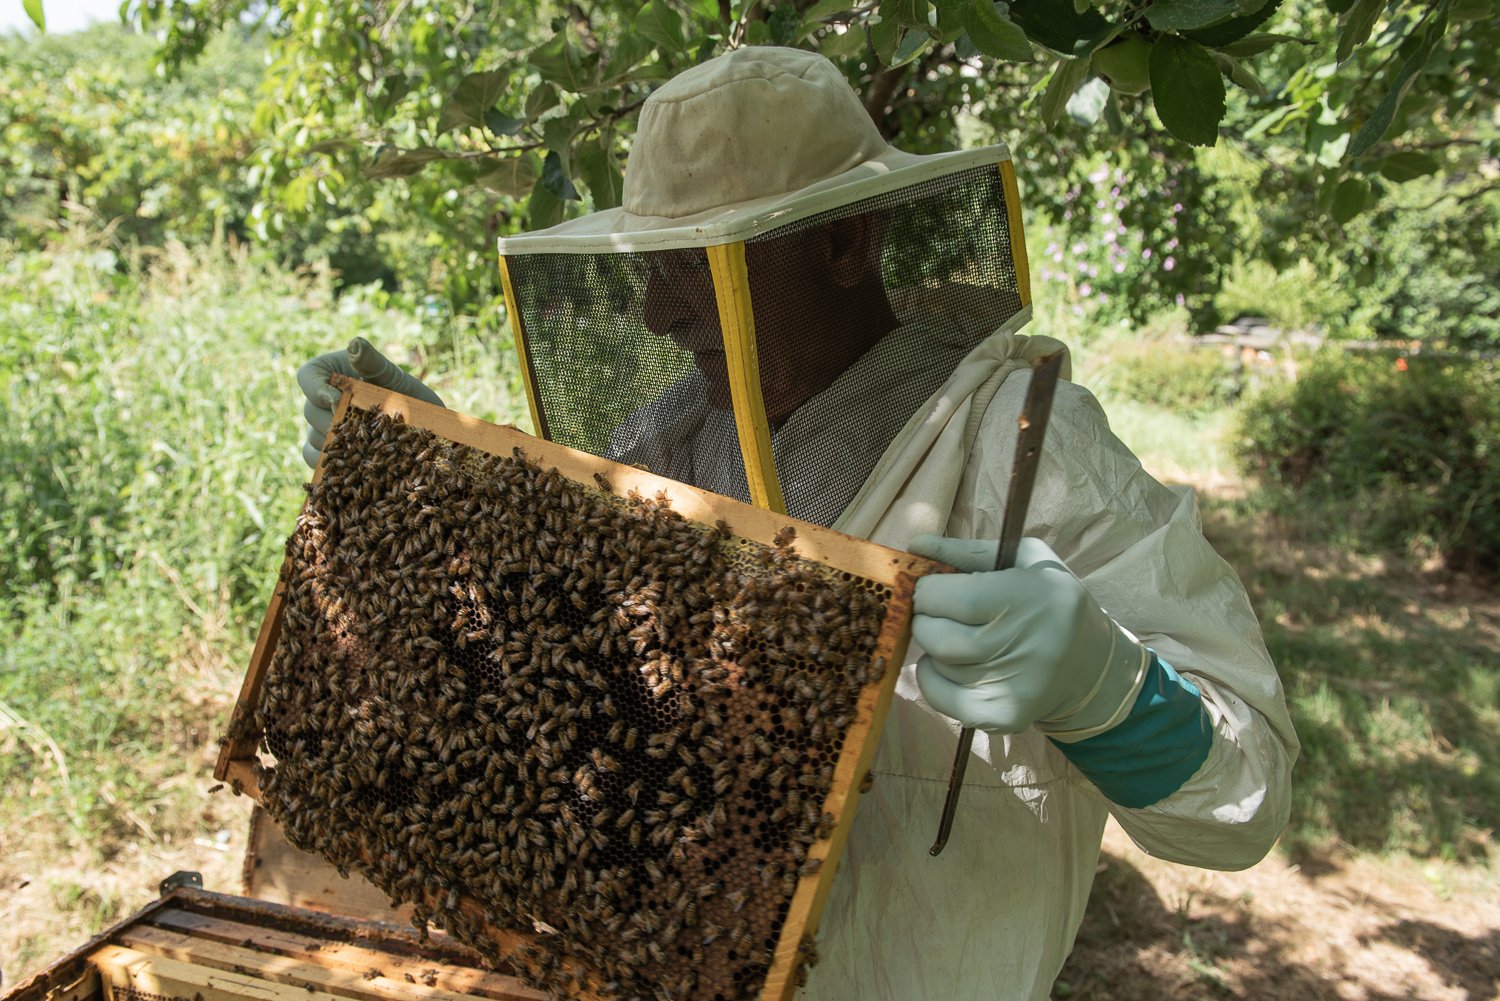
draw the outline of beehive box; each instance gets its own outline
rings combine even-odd
[[[274,815],[293,844],[367,876],[396,902],[413,904],[416,924],[435,923],[558,998],[789,998],[815,951],[815,926],[890,697],[909,628],[911,585],[937,565],[371,387],[347,382],[237,705],[218,771]]]
[[[424,942],[414,931],[391,925],[313,914],[307,911],[184,887],[174,890],[1,996],[0,1001],[544,1001],[545,996],[525,987],[513,976],[485,968],[479,956],[455,943],[434,937]]]

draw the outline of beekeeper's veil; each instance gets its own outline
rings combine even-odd
[[[1009,152],[1002,146],[919,157],[888,146],[836,67],[820,55],[793,49],[748,46],[702,64],[672,79],[645,102],[625,175],[622,207],[500,241],[502,276],[537,432],[545,438],[822,524],[832,524],[860,488],[881,455],[969,350],[999,328],[1015,329],[1029,317],[1029,288],[1018,201]]]

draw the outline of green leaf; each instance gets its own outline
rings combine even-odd
[[[564,115],[548,119],[542,124],[542,135],[545,146],[564,160],[564,167],[568,166],[567,161],[570,156],[573,140],[579,131],[579,123],[569,116]]]
[[[568,173],[564,170],[562,157],[554,150],[550,150],[544,159],[540,180],[541,186],[560,200],[579,200],[579,195]]]
[[[1336,113],[1328,106],[1326,94],[1321,104],[1323,110],[1314,118],[1309,118],[1306,129],[1305,147],[1319,165],[1331,171],[1336,170],[1346,153],[1351,137],[1346,124],[1339,120]]]
[[[552,226],[562,221],[564,210],[563,201],[547,188],[544,177],[538,179],[532,190],[528,203],[528,229],[537,230]]]
[[[628,75],[630,70],[650,56],[654,50],[654,44],[644,35],[635,31],[626,31],[609,55],[605,68],[607,84],[613,84],[621,81]]]
[[[621,202],[623,183],[623,176],[613,148],[612,138],[606,135],[599,143],[589,143],[578,150],[575,156],[581,178],[587,186],[593,202],[593,209],[597,211],[617,207]]]
[[[862,53],[866,50],[867,40],[864,29],[857,24],[850,26],[842,33],[830,30],[820,39],[819,50],[826,58],[835,59],[848,58]]]
[[[404,74],[397,73],[382,77],[371,93],[371,110],[377,121],[382,122],[387,120],[396,106],[411,90],[411,79]]]
[[[904,28],[893,18],[883,18],[870,25],[870,41],[882,65],[889,65],[904,35]]]
[[[42,0],[23,0],[22,4],[24,12],[39,30],[45,32],[46,28],[45,19],[45,14],[43,9]]]
[[[985,55],[998,60],[1021,62],[1031,61],[1033,57],[1031,45],[1022,29],[1001,14],[997,6],[989,0],[976,0],[965,7],[963,25],[974,45]]]
[[[1231,18],[1207,27],[1183,32],[1184,36],[1200,44],[1211,47],[1222,47],[1245,37],[1265,23],[1280,7],[1282,0],[1271,0],[1262,7],[1253,13]]]
[[[793,46],[800,36],[801,17],[796,7],[789,5],[776,5],[771,8],[766,18],[773,44],[780,46]]]
[[[1356,134],[1349,147],[1349,156],[1359,157],[1383,137],[1392,125],[1398,107],[1417,77],[1429,61],[1437,44],[1442,38],[1447,26],[1447,7],[1441,3],[1420,43],[1414,48],[1396,73],[1384,98]]]
[[[558,105],[560,96],[556,88],[549,84],[543,84],[531,92],[526,99],[524,109],[525,116],[528,121],[534,121],[543,113]]]
[[[1090,60],[1085,56],[1060,59],[1054,68],[1039,102],[1039,110],[1043,123],[1049,127],[1055,125],[1060,119],[1069,100],[1088,77]]]
[[[496,136],[515,135],[523,126],[525,121],[502,113],[494,108],[484,114],[484,126],[492,134]]]
[[[1015,24],[1021,27],[1030,40],[1065,56],[1084,56],[1116,35],[1124,27],[1115,25],[1091,8],[1081,13],[1065,0],[1011,0],[1008,18]],[[1057,109],[1060,116],[1062,106],[1060,102]]]
[[[1336,53],[1336,61],[1341,64],[1347,60],[1355,49],[1367,41],[1373,29],[1375,22],[1385,6],[1386,0],[1358,0],[1345,16],[1341,18]]]
[[[928,0],[883,0],[879,6],[879,13],[882,20],[891,19],[905,27],[916,28],[925,31],[929,26],[928,12],[930,5]]]
[[[1310,39],[1274,33],[1251,34],[1241,39],[1223,45],[1211,46],[1226,54],[1238,58],[1248,58],[1256,56],[1278,45],[1289,42],[1307,45],[1312,44]]]
[[[1267,90],[1260,80],[1238,60],[1223,52],[1215,51],[1210,53],[1223,74],[1238,86],[1258,97],[1267,97]]]
[[[1071,119],[1085,126],[1092,126],[1100,119],[1112,89],[1103,79],[1096,77],[1089,80],[1070,97],[1066,105],[1066,110]]]
[[[501,159],[483,161],[485,166],[476,178],[477,183],[495,193],[519,199],[524,196],[534,186],[538,174],[535,154],[526,153]]]
[[[909,30],[893,55],[889,64],[891,68],[902,66],[914,60],[931,46],[933,42],[933,38],[925,32]]]
[[[1153,100],[1156,110],[1164,125],[1173,136],[1191,145],[1213,145],[1217,139],[1218,125],[1225,113],[1225,87],[1218,65],[1205,47],[1179,36],[1163,35],[1152,47],[1149,65]]]
[[[1411,151],[1404,151],[1391,154],[1374,161],[1372,165],[1383,177],[1396,183],[1401,183],[1434,173],[1441,169],[1441,163],[1437,158],[1428,154]]]
[[[662,0],[651,0],[638,13],[634,22],[635,29],[660,47],[675,52],[681,51],[686,48],[681,16]]]
[[[598,53],[584,54],[571,43],[564,32],[559,32],[554,38],[533,50],[528,61],[538,72],[543,80],[554,84],[565,92],[580,93],[590,88],[593,84],[598,58]]]
[[[1086,55],[1119,33],[1123,26],[1114,25],[1092,8],[1079,14],[1071,4],[1054,0],[1012,0],[1008,13],[1009,20],[1021,27],[1030,40],[1063,55]]]
[[[364,172],[372,179],[383,179],[407,177],[418,173],[426,165],[434,161],[448,158],[454,154],[431,147],[417,147],[412,149],[398,150],[387,147],[377,152],[375,159]]]
[[[853,5],[849,0],[820,0],[802,13],[803,26],[810,26],[813,22],[817,22],[829,17],[846,12],[852,9]]]
[[[494,69],[465,75],[443,108],[438,127],[440,133],[463,127],[482,127],[485,114],[492,109],[503,93],[509,75],[504,70]]]
[[[1346,224],[1372,204],[1370,183],[1362,178],[1350,177],[1340,182],[1334,192],[1331,207],[1331,216],[1341,225]]]
[[[1159,31],[1189,30],[1208,26],[1226,19],[1238,13],[1240,9],[1237,0],[1156,0],[1146,9],[1146,17],[1150,24]]]

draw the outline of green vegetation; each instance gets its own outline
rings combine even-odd
[[[216,740],[226,699],[235,687],[307,475],[297,448],[298,397],[292,373],[303,360],[358,333],[375,336],[399,359],[421,371],[434,350],[443,352],[442,373],[429,379],[455,405],[490,419],[515,420],[511,353],[506,338],[465,325],[426,326],[409,312],[379,307],[370,296],[345,296],[335,304],[327,274],[294,278],[217,244],[121,258],[101,240],[71,235],[41,254],[0,246],[0,592],[0,623],[6,634],[0,663],[0,810],[9,836],[18,827],[105,856],[139,833],[133,814],[154,828],[189,829],[202,792],[170,782],[202,747]]]
[[[0,39],[0,643],[0,941],[8,982],[144,900],[170,867],[211,869],[215,853],[191,845],[235,824],[233,800],[206,801],[207,770],[301,495],[296,366],[360,333],[414,369],[458,411],[526,425],[509,336],[495,298],[492,237],[553,213],[606,203],[635,102],[663,73],[692,61],[665,18],[618,32],[620,9],[602,4],[591,51],[581,25],[418,16],[419,6],[319,2],[257,31],[169,20],[168,59],[208,41],[209,57],[158,77],[152,40],[115,29],[31,41]],[[903,67],[868,58],[868,14],[825,3],[802,11],[824,51],[849,35],[861,44],[837,57],[864,88],[891,85],[877,114],[900,143],[919,150],[996,137],[1019,138],[1039,317],[1030,329],[1074,344],[1077,377],[1102,397],[1117,433],[1160,475],[1200,486],[1207,529],[1251,590],[1305,746],[1285,849],[1303,862],[1406,855],[1470,871],[1490,860],[1500,813],[1500,616],[1491,575],[1500,563],[1499,387],[1491,353],[1499,343],[1500,197],[1477,167],[1495,156],[1493,126],[1475,123],[1472,67],[1492,25],[1473,25],[1399,108],[1403,120],[1359,162],[1336,151],[1372,115],[1384,92],[1353,93],[1378,58],[1411,52],[1417,9],[1357,0],[1339,20],[1318,5],[1287,2],[1267,27],[1333,44],[1357,11],[1377,27],[1337,72],[1315,47],[1279,43],[1256,69],[1281,82],[1266,98],[1231,90],[1226,137],[1278,113],[1260,143],[1193,151],[1169,139],[1123,81],[1092,121],[1082,108],[1048,132],[1013,127],[1038,109],[1011,100],[1041,67],[953,55],[955,45],[893,20],[917,48]],[[1246,311],[1339,340],[1400,338],[1391,350],[1263,357],[1243,368],[1190,335]],[[611,95],[563,86],[575,55],[592,74],[639,36],[649,40]],[[549,155],[570,166],[584,198],[563,207],[544,180]],[[684,41],[702,42],[717,5],[676,3]],[[356,6],[394,19],[368,51],[353,41],[367,24]],[[416,172],[398,150],[430,144],[446,153]],[[771,2],[745,34],[787,30]],[[307,19],[320,10],[341,14],[315,41]],[[473,125],[469,99],[447,102],[460,87],[489,101]],[[503,155],[488,145],[543,143]]]
[[[1443,356],[1413,355],[1354,357],[1329,352],[1309,359],[1296,383],[1275,386],[1252,400],[1242,416],[1242,455],[1251,470],[1261,475],[1267,487],[1284,489],[1304,502],[1341,512],[1340,531],[1375,542],[1439,554],[1455,567],[1500,570],[1500,372]]]

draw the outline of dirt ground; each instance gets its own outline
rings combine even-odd
[[[1212,872],[1162,862],[1141,852],[1111,823],[1091,903],[1073,953],[1054,990],[1053,997],[1142,1001],[1226,998],[1267,1001],[1486,1001],[1500,998],[1500,881],[1493,872],[1437,863],[1383,861],[1365,856],[1296,865],[1276,853],[1251,870],[1237,873]]]

